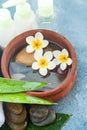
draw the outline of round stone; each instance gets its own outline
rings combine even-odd
[[[56,118],[56,114],[54,110],[50,109],[49,108],[49,113],[46,119],[42,121],[38,122],[33,122],[34,125],[39,126],[43,126],[48,125],[54,122]]]
[[[6,115],[6,119],[13,122],[14,123],[19,124],[23,122],[24,122],[27,117],[27,112],[25,106],[22,112],[23,113],[17,114],[17,115],[9,111],[7,110],[9,109],[6,109],[5,114]]]
[[[67,69],[63,71],[59,68],[61,67],[58,67],[57,73],[61,75],[60,76],[64,77],[67,76],[67,75],[69,71],[69,67],[65,68]]]
[[[12,103],[6,103],[6,108],[11,112],[15,114],[20,114],[23,110],[23,105],[22,104]]]
[[[30,112],[30,117],[32,121],[33,122],[38,122],[44,120],[48,115],[48,108],[46,106],[40,105],[33,105],[30,109],[29,114]]]
[[[27,126],[27,120],[26,120],[23,122],[19,124],[13,123],[13,122],[8,120],[7,122],[9,126],[12,130],[24,130]]]
[[[28,53],[26,52],[26,48],[24,48],[16,55],[15,60],[17,63],[27,66],[32,66],[32,64],[35,60],[34,57],[34,53]]]

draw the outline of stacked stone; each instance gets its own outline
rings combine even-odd
[[[29,111],[30,117],[31,120],[34,125],[39,126],[43,126],[48,125],[54,122],[56,118],[56,114],[54,110],[46,106],[42,105],[32,105]]]
[[[23,104],[11,103],[6,103],[5,106],[5,114],[7,123],[12,130],[24,130],[27,126],[27,122],[28,124],[27,119],[27,112],[25,106]]]

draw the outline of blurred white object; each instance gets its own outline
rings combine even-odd
[[[12,6],[22,3],[26,2],[26,0],[9,0],[2,5],[4,9],[5,8],[12,7]]]
[[[54,12],[53,5],[53,0],[38,0],[38,15],[42,17],[48,17],[52,16]]]
[[[0,46],[4,48],[8,45],[8,44],[15,36],[15,32],[14,23],[12,19],[11,20],[11,15],[9,10],[7,9],[5,9],[1,8],[0,11]]]
[[[5,122],[5,117],[3,109],[3,104],[4,103],[0,102],[0,128]]]
[[[12,74],[11,77],[13,79],[21,80],[21,79],[25,78],[25,75],[21,73],[14,73],[16,74]]]
[[[2,5],[2,6],[6,8],[14,6],[16,6],[16,11],[14,15],[14,19],[16,30],[17,28],[16,33],[19,34],[26,31],[30,30],[35,29],[37,28],[37,24],[35,15],[33,11],[32,11],[29,3],[27,2],[25,1],[27,0],[8,0],[7,2]]]

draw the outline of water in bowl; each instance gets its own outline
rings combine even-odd
[[[67,77],[67,76],[69,72],[69,69],[66,75],[64,77],[64,75],[62,76],[59,74],[57,70],[59,69],[56,68],[55,70],[51,71],[50,71],[48,75],[44,77],[39,74],[38,72],[34,71],[33,71],[31,66],[25,66],[16,62],[15,60],[15,56],[18,54],[15,54],[11,59],[9,66],[9,72],[12,79],[23,80],[30,81],[34,81],[47,82],[48,84],[48,86],[45,86],[42,88],[35,91],[47,91],[51,89],[55,89],[53,88],[57,87],[64,82]],[[44,50],[46,51],[50,50],[51,51],[64,49],[59,45],[50,41],[50,43],[46,49]]]

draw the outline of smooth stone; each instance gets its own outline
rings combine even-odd
[[[54,122],[56,118],[56,114],[54,110],[50,109],[49,108],[49,113],[46,119],[40,122],[32,122],[34,125],[39,126],[45,126],[50,124]]]
[[[26,52],[26,48],[24,48],[16,55],[15,60],[17,63],[27,66],[32,66],[32,64],[35,60],[34,57],[34,53],[28,53]]]
[[[61,84],[62,84],[65,79],[65,77],[60,79],[60,75],[58,73],[52,72],[51,71],[50,75],[45,78],[41,77],[41,76],[38,72],[34,73],[33,74],[31,70],[29,73],[26,73],[26,77],[22,80],[26,80],[33,81],[45,82],[49,83],[48,86],[45,86],[41,88],[35,90],[46,91],[46,90],[55,89],[53,88],[57,87]]]
[[[11,112],[10,112],[7,108],[5,112],[6,118],[6,119],[14,123],[19,124],[23,122],[24,122],[27,117],[27,112],[25,107],[24,107],[22,112],[19,114],[15,114]]]
[[[48,46],[44,49],[45,52],[50,51],[52,52],[54,50]]]
[[[11,112],[15,114],[19,114],[22,113],[24,106],[22,104],[14,103],[6,103],[5,106],[5,108],[9,110]]]
[[[24,130],[27,126],[28,123],[26,119],[24,122],[23,122],[19,124],[16,124],[11,121],[8,120],[7,122],[9,126],[12,130]]]
[[[25,78],[25,75],[20,73],[16,74],[12,74],[11,77],[13,79],[21,80],[21,79]]]
[[[60,68],[59,66],[57,72],[57,73],[61,75],[59,76],[66,77],[69,71],[69,67],[67,67],[63,72]]]
[[[45,120],[48,115],[48,108],[46,106],[40,105],[33,105],[30,109],[29,113],[30,115],[31,120],[34,122],[39,122],[44,120],[44,118]]]
[[[22,65],[16,62],[10,62],[10,66],[9,64],[10,68],[11,69],[9,69],[11,74],[18,73],[25,73],[29,72],[29,67]]]
[[[54,52],[52,51],[56,50],[61,50],[61,49],[58,45],[54,44],[51,44],[51,41],[48,46],[44,49],[46,53],[48,51]]]

